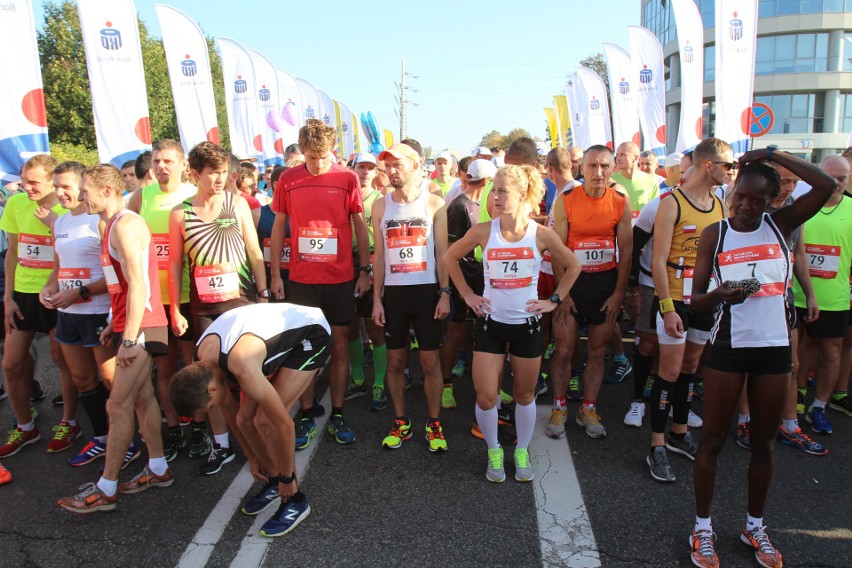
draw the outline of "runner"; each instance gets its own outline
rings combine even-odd
[[[98,214],[106,224],[101,256],[101,262],[111,299],[112,321],[99,337],[104,345],[111,343],[115,349],[117,365],[107,408],[110,419],[105,469],[98,482],[85,484],[79,494],[59,499],[58,504],[68,511],[83,514],[116,509],[117,493],[134,494],[156,487],[162,488],[172,485],[174,481],[162,451],[161,420],[151,380],[152,358],[164,354],[167,349],[166,315],[160,301],[156,251],[150,232],[141,217],[125,208],[123,197],[124,182],[118,169],[111,165],[90,166],[84,171],[80,191],[80,200],[91,214]],[[130,481],[118,485],[118,475],[134,434],[134,411],[139,420],[149,457],[147,466]]]
[[[205,330],[197,344],[198,361],[181,370],[171,384],[171,396],[176,406],[189,413],[221,407],[249,461],[254,479],[265,482],[260,490],[241,507],[243,514],[257,515],[280,502],[278,510],[260,529],[261,536],[276,537],[286,534],[310,514],[311,508],[296,478],[295,455],[295,428],[289,412],[327,358],[331,330],[320,310],[286,303],[237,307],[222,315]],[[229,382],[239,385],[242,396],[238,412],[230,392]]]
[[[430,452],[445,451],[447,446],[439,420],[442,385],[442,376],[438,352],[441,335],[441,320],[449,314],[449,297],[448,276],[443,266],[435,260],[442,258],[447,246],[446,210],[443,199],[424,188],[417,172],[420,156],[406,144],[394,144],[378,157],[385,163],[393,191],[375,202],[372,209],[373,232],[376,245],[374,280],[373,321],[384,328],[388,355],[387,385],[396,415],[391,431],[382,442],[382,447],[395,449],[412,436],[412,424],[406,413],[404,371],[407,365],[409,349],[409,330],[412,324],[419,344],[419,356],[424,375],[424,390],[427,405],[428,419],[425,430]]]
[[[546,431],[550,438],[564,437],[567,417],[566,399],[572,358],[580,326],[588,326],[587,362],[584,374],[585,388],[582,405],[575,420],[591,438],[605,438],[606,432],[596,411],[596,403],[604,372],[605,351],[615,322],[620,314],[631,266],[632,243],[631,212],[628,198],[608,185],[613,161],[612,151],[604,146],[593,146],[585,151],[582,168],[584,184],[567,192],[553,203],[554,231],[577,256],[582,267],[582,273],[559,309],[556,317],[564,317],[565,325],[554,325],[555,350],[551,362],[551,374],[554,397],[554,404]]]
[[[434,165],[436,169],[436,176],[433,181],[436,185],[440,187],[443,196],[447,195],[457,178],[452,176],[451,172],[454,162],[453,156],[447,151],[441,151],[434,159]]]
[[[732,199],[731,218],[710,225],[701,233],[695,271],[692,306],[697,312],[715,308],[715,318],[705,376],[704,404],[706,418],[694,469],[697,517],[691,539],[693,563],[698,566],[719,566],[710,515],[715,479],[717,457],[724,444],[740,391],[746,385],[752,416],[750,424],[751,458],[748,469],[748,513],[740,538],[753,549],[758,563],[765,567],[782,567],[782,557],[769,540],[763,520],[764,506],[774,472],[774,442],[789,388],[792,363],[786,293],[792,273],[792,261],[788,243],[794,229],[818,213],[834,191],[842,191],[840,184],[811,164],[771,147],[748,152],[739,160],[742,165]],[[763,162],[775,161],[811,184],[814,189],[789,206],[767,213],[771,203],[780,191],[780,180],[777,172]],[[696,162],[701,164],[703,151],[700,143],[696,150]],[[711,272],[717,287],[707,294]]]
[[[465,302],[477,315],[474,351],[473,377],[476,394],[476,418],[488,447],[487,481],[499,482],[505,481],[504,455],[498,439],[498,413],[497,404],[507,349],[511,356],[516,425],[518,437],[514,457],[516,481],[527,482],[535,478],[528,451],[535,424],[535,385],[540,371],[542,348],[540,316],[557,308],[580,274],[580,264],[552,230],[532,221],[528,215],[536,209],[544,190],[541,178],[532,166],[508,166],[498,170],[493,183],[494,211],[498,216],[491,222],[477,224],[449,249],[444,258],[444,263]],[[477,246],[481,246],[485,260],[484,297],[476,294],[467,283],[458,262]],[[550,252],[557,264],[565,270],[553,295],[547,300],[537,300],[537,281],[544,250]]]

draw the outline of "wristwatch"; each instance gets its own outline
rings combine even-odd
[[[89,289],[85,286],[80,286],[78,289],[79,296],[80,296],[82,300],[87,300],[91,297],[91,293]]]
[[[767,152],[766,161],[771,161],[773,156],[774,152],[778,150],[778,146],[776,145],[770,145],[766,147]]]
[[[122,342],[123,346],[127,348],[130,348],[138,344],[138,339],[123,338]]]
[[[555,293],[548,299],[552,302],[558,305],[561,305],[562,301],[559,295]]]
[[[439,295],[442,294],[452,295],[451,294],[451,289],[448,287],[444,287],[439,290]]]
[[[367,265],[369,266],[360,267],[359,270],[360,272],[364,272],[369,273],[373,271],[372,266]]]
[[[271,298],[271,294],[269,289],[263,289],[258,292],[258,296],[261,298],[267,299]]]

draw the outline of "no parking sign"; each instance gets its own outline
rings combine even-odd
[[[768,133],[772,128],[774,124],[774,114],[770,107],[763,103],[754,103],[751,109],[746,109],[743,113],[741,119],[742,130],[752,137],[760,137]]]

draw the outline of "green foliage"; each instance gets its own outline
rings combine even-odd
[[[498,130],[493,130],[483,136],[479,144],[489,148],[499,146],[505,150],[515,140],[522,137],[533,138],[529,132],[522,128],[516,128],[503,135]]]
[[[87,165],[93,165],[100,162],[98,154],[96,150],[76,145],[72,143],[59,142],[51,141],[50,148],[50,154],[60,162],[69,161],[71,160],[80,162]]]
[[[206,38],[208,49],[216,108],[218,126],[220,137],[220,145],[226,148],[230,148],[229,130],[224,90],[224,82],[220,56],[214,42],[213,38],[207,36]]]
[[[597,53],[582,60],[580,64],[595,71],[602,79],[606,87],[608,94],[609,92],[609,84],[606,63],[603,53]]]

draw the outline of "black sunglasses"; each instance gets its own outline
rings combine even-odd
[[[710,163],[722,165],[724,166],[726,171],[730,171],[732,170],[736,171],[738,168],[738,163],[736,162],[714,161]]]

